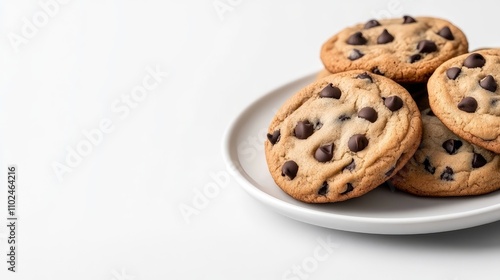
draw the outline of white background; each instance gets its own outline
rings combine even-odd
[[[0,1],[0,279],[91,279],[95,280],[200,279],[497,279],[500,248],[500,223],[454,232],[414,236],[380,236],[330,230],[294,221],[273,212],[251,197],[227,173],[221,154],[223,134],[230,122],[249,104],[274,88],[322,68],[319,58],[320,45],[329,37],[344,27],[376,17],[411,15],[431,15],[446,18],[458,25],[468,36],[471,49],[487,46],[499,46],[497,3],[476,1],[298,1],[227,0],[183,1],[89,1],[71,0],[51,5],[48,17],[43,4],[51,1]],[[6,176],[8,164],[17,164],[19,170],[18,191],[18,270],[15,274],[7,271]],[[111,126],[79,161],[66,162],[71,152],[87,141],[84,132],[95,132],[102,121]],[[215,178],[224,179],[220,191],[190,215],[183,215],[180,209],[194,206],[193,201],[207,185],[217,183]],[[156,86],[131,103],[124,102],[145,80]],[[58,163],[68,165],[60,181],[54,167]],[[319,255],[321,240],[336,243]],[[161,72],[156,80],[147,78],[151,71]],[[304,274],[291,274],[294,267]]]

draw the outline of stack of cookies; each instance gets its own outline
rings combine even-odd
[[[273,179],[280,188],[295,199],[310,203],[338,202],[361,196],[386,182],[404,191],[421,196],[459,196],[484,194],[500,189],[500,93],[496,80],[500,78],[500,50],[483,50],[468,54],[468,42],[463,32],[450,22],[439,18],[405,16],[397,19],[373,20],[344,29],[326,41],[321,49],[321,59],[325,67],[316,81],[296,93],[285,102],[271,121],[265,146],[267,164]]]

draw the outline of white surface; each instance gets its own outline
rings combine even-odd
[[[0,262],[0,279],[115,279],[405,279],[495,279],[500,258],[500,223],[448,233],[412,236],[388,236],[361,234],[327,229],[295,221],[275,213],[247,194],[226,169],[221,154],[223,134],[230,122],[253,101],[276,87],[320,69],[319,48],[326,38],[344,27],[378,15],[433,15],[447,18],[459,25],[469,37],[471,48],[500,45],[500,38],[496,36],[498,4],[493,2],[427,1],[248,1],[242,0],[198,1],[69,1],[50,16],[43,26],[32,32],[16,53],[9,40],[9,34],[21,34],[24,24],[43,11],[38,1],[0,1],[0,168],[0,225],[4,225],[6,213],[6,166],[13,163],[19,166],[19,270],[17,274],[7,273],[5,261]],[[94,131],[101,126],[107,131],[87,155],[59,180],[52,167],[54,162],[65,163],[69,152],[86,141],[82,131]],[[126,113],[127,103],[133,89],[144,81],[156,67],[170,75],[157,77],[160,82]],[[0,260],[5,259],[6,227],[0,226]],[[250,155],[260,153],[252,138],[242,142]],[[213,3],[233,5],[219,18]],[[190,217],[183,216],[179,207],[198,207]],[[204,201],[199,199],[204,190],[212,196]]]
[[[397,190],[392,190],[387,186],[382,186],[359,198],[340,203],[330,204],[306,204],[293,199],[277,187],[268,171],[264,153],[253,153],[245,143],[256,137],[260,145],[255,145],[256,150],[263,150],[264,141],[266,141],[267,126],[278,108],[294,93],[315,80],[316,73],[291,82],[268,93],[243,110],[230,126],[224,139],[223,153],[228,169],[237,181],[247,192],[267,206],[284,215],[300,221],[333,229],[365,233],[388,234],[416,234],[441,232],[467,228],[500,220],[500,192],[475,197],[447,198],[425,198],[413,196]]]

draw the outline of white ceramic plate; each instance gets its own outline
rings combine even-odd
[[[295,200],[282,191],[274,182],[268,171],[263,150],[263,144],[266,139],[267,128],[274,114],[284,102],[288,98],[301,88],[314,80],[315,74],[297,80],[266,94],[248,107],[238,116],[230,126],[226,133],[223,145],[224,158],[229,169],[240,184],[248,193],[270,208],[286,216],[303,222],[334,229],[366,233],[389,234],[415,234],[447,231],[461,229],[480,225],[500,220],[500,193],[496,192],[483,196],[460,198],[423,198],[414,196],[382,186],[361,197],[355,198],[344,202],[327,204],[307,204]]]

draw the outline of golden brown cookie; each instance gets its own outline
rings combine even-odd
[[[500,80],[500,49],[491,49],[467,54],[451,59],[440,66],[431,77],[428,84],[429,100],[432,111],[449,129],[462,138],[474,144],[500,154],[500,90],[497,85]]]
[[[427,17],[415,17],[406,16],[402,18],[371,20],[365,23],[346,28],[335,35],[322,45],[321,59],[326,69],[333,73],[349,70],[360,69],[383,75],[400,83],[416,83],[425,82],[439,65],[451,58],[467,52],[468,44],[466,37],[460,29],[451,23],[443,19]]]
[[[464,196],[485,194],[500,189],[500,156],[492,152],[469,143],[452,132],[433,114],[431,110],[427,109],[422,112],[423,131],[422,142],[418,149],[410,160],[390,181],[398,188],[413,194],[423,196]]]
[[[316,77],[317,80],[321,79],[332,74],[331,72],[326,69],[323,69],[319,72],[318,73]]]
[[[402,86],[408,91],[415,101],[420,110],[423,110],[429,108],[428,96],[427,89],[427,83],[400,83],[401,87]],[[327,76],[333,74],[326,69],[324,69],[317,73],[316,80],[317,80],[321,79]]]
[[[291,97],[278,111],[271,122],[268,131],[268,139],[265,144],[266,160],[273,179],[280,188],[293,197],[304,202],[319,203],[342,201],[363,195],[390,178],[409,160],[419,145],[421,136],[421,124],[420,113],[413,99],[405,89],[390,79],[363,71],[349,71],[328,76],[309,85]]]

